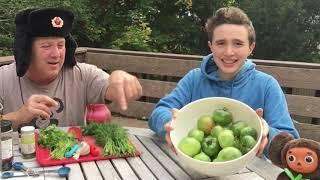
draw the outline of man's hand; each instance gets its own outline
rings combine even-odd
[[[16,123],[26,123],[30,122],[33,118],[38,117],[46,118],[50,118],[51,114],[51,108],[57,106],[58,104],[56,101],[49,97],[44,95],[32,95],[26,102],[18,111],[10,113],[4,115],[4,119],[7,119],[12,121],[16,121]]]
[[[178,109],[172,109],[172,120],[168,122],[164,125],[164,127],[166,131],[165,139],[169,148],[170,149],[176,154],[177,154],[175,149],[172,143],[170,135],[170,131],[174,130],[173,129],[172,125],[171,127],[171,122],[175,120],[177,116]]]
[[[256,112],[260,118],[262,122],[263,126],[263,130],[262,139],[257,153],[256,156],[260,156],[263,152],[264,149],[267,144],[268,140],[269,127],[266,121],[262,118],[263,116],[263,110],[262,108],[258,108],[256,111]]]
[[[129,73],[122,71],[118,70],[113,72],[112,72],[109,78],[109,85],[106,92],[105,97],[108,100],[116,102],[119,106],[120,106],[121,110],[126,110],[128,102],[139,98],[142,94],[142,88],[138,80],[135,76],[129,74]]]

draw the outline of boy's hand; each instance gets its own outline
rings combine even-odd
[[[170,133],[173,129],[172,125],[171,127],[171,122],[175,120],[177,116],[178,109],[174,109],[176,108],[172,109],[172,117],[171,121],[167,122],[164,126],[164,128],[166,131],[165,139],[169,148],[170,149],[176,154],[177,154],[176,151],[176,150],[173,145],[171,140]]]
[[[262,138],[258,151],[256,155],[257,157],[261,155],[262,154],[264,149],[267,144],[268,140],[269,127],[267,123],[263,118],[263,110],[262,108],[258,108],[256,111],[256,112],[260,118],[262,122],[263,127],[262,132],[263,130]]]

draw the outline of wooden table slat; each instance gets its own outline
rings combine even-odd
[[[250,173],[237,174],[228,176],[220,177],[214,177],[203,179],[201,180],[233,180],[237,179],[242,180],[263,180],[265,179],[259,176],[255,173],[254,172],[250,172]]]
[[[252,163],[247,166],[247,168],[253,171],[257,174],[263,177],[268,180],[273,180],[277,179],[277,177],[283,170],[280,168],[270,163],[265,160],[261,160],[257,158],[255,158],[255,159]]]
[[[80,164],[76,163],[72,164],[66,164],[65,166],[70,168],[71,169],[68,179],[83,180],[85,179],[84,174],[83,176],[82,170],[80,166]]]
[[[162,139],[155,135],[155,134],[152,130],[143,128],[137,128],[129,127],[125,127],[127,128],[127,132],[130,134],[135,135],[142,136],[152,139],[157,139],[161,140]]]
[[[84,172],[85,179],[90,180],[101,180],[103,179],[98,168],[97,167],[94,161],[92,162],[83,162],[81,163],[83,174]]]
[[[119,173],[122,179],[128,179],[133,180],[137,179],[137,180],[139,179],[131,168],[127,161],[125,160],[127,159],[113,159],[111,160],[113,164]]]
[[[193,178],[191,179],[196,179],[205,178],[208,176],[200,174],[199,173],[191,169],[190,170],[186,164],[179,163],[179,159],[178,159],[177,155],[175,155],[172,151],[168,149],[167,144],[161,140],[153,140],[162,150],[168,154],[171,158],[172,159],[181,166],[185,169],[187,169],[187,173]]]
[[[152,155],[144,146],[135,136],[131,135],[130,138],[132,143],[142,152],[140,156],[140,157],[142,160],[146,165],[153,173],[158,179],[171,180],[175,179],[165,170],[165,169]]]
[[[96,161],[97,166],[98,166],[103,177],[105,179],[119,180],[121,179],[118,174],[114,167],[113,166],[110,160],[99,160],[101,161]]]
[[[173,176],[177,179],[181,179],[185,180],[190,179],[192,178],[180,167],[170,158],[150,139],[143,136],[138,136],[138,137],[140,140],[158,161],[163,165],[165,165],[165,167],[171,174]]]
[[[128,163],[129,163],[134,170],[138,175],[140,179],[145,180],[156,180],[155,176],[153,174],[146,166],[141,159],[134,157],[129,157],[131,158],[127,158]]]
[[[34,164],[33,167],[39,167],[41,166],[37,163],[36,158],[26,159],[25,160],[21,154],[16,155],[18,156],[14,156],[14,162],[24,162],[24,163],[28,162]]]
[[[132,157],[130,157],[126,159],[135,172],[139,177],[140,179],[144,180],[156,180],[156,178],[153,174],[143,162],[140,158]],[[132,139],[132,137],[130,134],[129,138]]]

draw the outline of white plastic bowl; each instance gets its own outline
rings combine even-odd
[[[232,99],[228,98],[218,97],[213,97],[211,98],[203,98],[188,104],[179,110],[176,120],[172,122],[172,127],[175,129],[170,132],[171,139],[173,144],[176,149],[179,161],[195,171],[208,176],[223,176],[230,175],[236,173],[246,167],[247,164],[251,162],[256,156],[262,136],[262,123],[259,117],[254,110],[247,105],[237,100]],[[206,162],[194,159],[184,154],[178,147],[178,145],[182,138],[186,137],[189,131],[197,126],[197,121],[200,116],[204,114],[212,114],[214,110],[223,108],[225,107],[232,113],[234,122],[241,120],[246,122],[252,127],[256,129],[258,133],[257,142],[255,146],[248,153],[244,155],[239,158],[229,161],[223,162]]]

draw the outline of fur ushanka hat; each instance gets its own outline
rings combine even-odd
[[[70,34],[72,27],[74,17],[73,13],[67,10],[56,8],[44,8],[40,9],[36,8],[29,9],[23,10],[17,13],[15,19],[16,28],[14,44],[14,55],[16,63],[16,67],[17,75],[20,77],[24,76],[30,64],[31,60],[31,53],[32,41],[34,37],[47,37],[51,36],[64,37],[66,41],[66,49],[65,60],[64,65],[73,67],[76,63],[76,61],[74,56],[77,45],[75,41]]]

